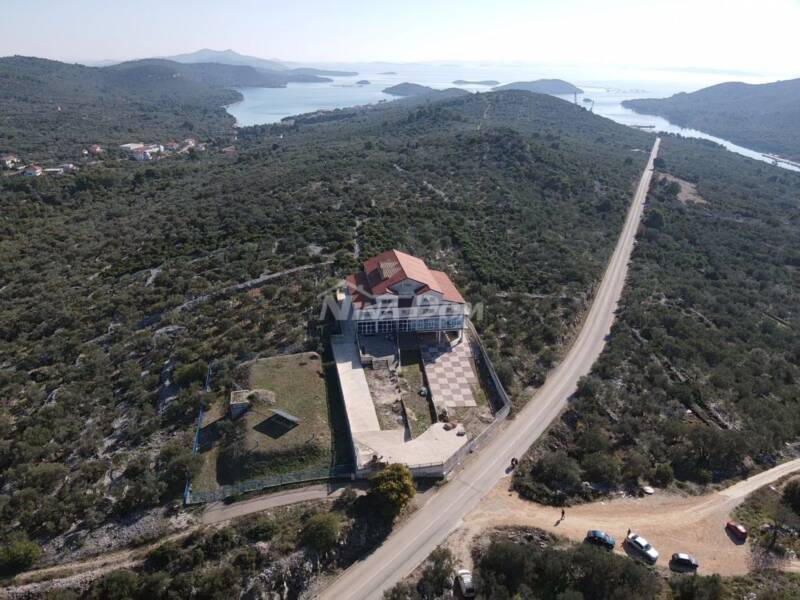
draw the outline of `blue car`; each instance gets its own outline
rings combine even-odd
[[[585,542],[603,547],[611,551],[615,546],[615,539],[603,531],[597,530],[589,530],[586,535]]]

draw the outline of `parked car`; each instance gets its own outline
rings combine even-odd
[[[633,532],[630,532],[626,537],[626,544],[648,562],[651,564],[655,564],[658,559],[659,555],[658,551],[644,538]]]
[[[743,541],[747,539],[748,533],[745,527],[739,523],[735,521],[728,521],[726,524],[726,530],[738,540]]]
[[[465,569],[462,569],[457,571],[457,579],[461,593],[464,598],[471,598],[475,597],[475,589],[471,572]]]
[[[615,546],[615,539],[603,531],[597,530],[589,530],[586,535],[585,542],[603,547],[611,551]]]
[[[674,553],[671,558],[670,567],[676,570],[691,570],[693,571],[698,569],[699,565],[698,561],[691,555],[684,553]]]

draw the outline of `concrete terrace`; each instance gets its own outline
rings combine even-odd
[[[362,473],[369,469],[374,457],[384,463],[403,463],[422,474],[420,469],[443,464],[468,442],[467,436],[457,434],[458,429],[444,430],[444,423],[436,423],[415,439],[407,439],[403,429],[381,430],[360,358],[352,321],[342,321],[343,333],[332,340],[332,348],[352,438],[357,472]]]

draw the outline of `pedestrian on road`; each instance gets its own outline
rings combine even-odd
[[[561,516],[561,517],[562,522],[565,518],[565,511],[562,507]]]
[[[629,537],[631,533],[631,529],[629,527],[627,531],[626,537]]]

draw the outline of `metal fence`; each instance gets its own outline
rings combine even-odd
[[[230,497],[247,493],[291,484],[333,480],[335,479],[352,478],[354,471],[353,465],[337,465],[332,467],[305,470],[264,478],[247,480],[230,486],[223,486],[217,490],[199,491],[192,491],[190,485],[187,491],[184,502],[188,505],[204,503],[223,500]]]
[[[204,411],[201,405],[199,410],[193,443],[192,454],[196,454],[199,446],[199,438],[203,425]],[[188,477],[185,485],[184,494],[184,503],[188,505],[191,491],[191,477]],[[208,375],[207,373],[206,384],[206,389],[208,389]]]

